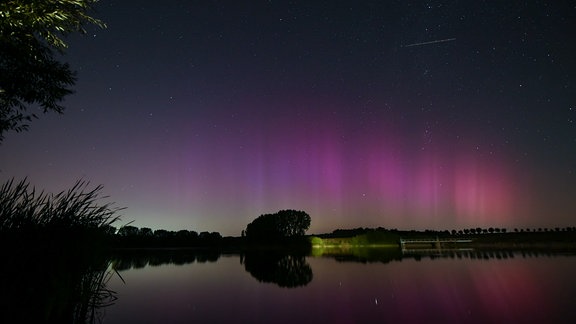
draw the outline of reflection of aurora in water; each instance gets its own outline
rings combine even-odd
[[[473,277],[480,293],[499,298],[500,285],[530,290],[531,297],[538,299],[537,290],[552,289],[551,286],[535,283],[555,278],[538,275],[550,271],[557,271],[561,279],[572,274],[562,274],[562,268],[553,268],[554,264],[573,264],[574,252],[546,250],[456,250],[426,251],[402,255],[399,249],[359,249],[325,251],[322,255],[313,256],[267,251],[252,251],[242,254],[221,254],[217,251],[172,250],[154,251],[125,251],[106,259],[92,260],[47,254],[42,255],[33,253],[19,255],[3,252],[3,261],[13,266],[1,268],[0,273],[5,279],[0,294],[2,309],[0,316],[1,323],[24,322],[97,322],[111,310],[126,307],[134,296],[130,291],[141,291],[141,285],[151,284],[150,292],[136,293],[147,303],[162,299],[172,310],[174,297],[154,298],[159,290],[169,294],[177,294],[185,301],[190,290],[198,293],[204,303],[222,298],[220,291],[239,290],[229,295],[243,294],[261,289],[258,283],[270,283],[286,288],[318,286],[316,294],[321,295],[335,288],[326,284],[344,285],[354,278],[359,281],[352,291],[332,291],[333,297],[343,293],[353,295],[375,294],[381,304],[386,294],[376,289],[384,283],[400,282],[403,288],[391,287],[396,296],[411,295],[409,304],[422,299],[421,292],[443,294],[443,289],[436,287],[440,279],[447,284],[452,283],[466,303],[472,303],[474,292],[469,276]],[[501,300],[497,312],[509,312],[502,305],[510,304],[514,312],[523,308],[527,301],[518,299],[518,295],[506,300]],[[401,309],[389,309],[389,315],[393,317],[403,313]],[[204,288],[187,287],[192,279]],[[316,305],[325,312],[337,312],[333,308]],[[443,273],[452,273],[462,278],[444,277]],[[429,288],[419,288],[413,281],[421,282]],[[253,277],[239,274],[241,267]],[[367,313],[358,317],[367,319],[375,314]],[[491,310],[484,310],[484,316],[492,316]],[[145,315],[129,313],[128,318]],[[252,296],[244,294],[242,299],[251,300]],[[529,315],[514,314],[520,318],[529,318]],[[533,266],[529,272],[524,265],[528,263]],[[482,309],[481,304],[469,307]],[[434,298],[426,303],[438,303]],[[447,312],[446,305],[438,305]],[[239,287],[234,287],[238,282],[244,282]],[[313,279],[318,285],[310,285]],[[219,298],[207,298],[213,294]],[[174,289],[183,289],[178,294]],[[522,278],[515,275],[520,271]],[[345,307],[359,307],[350,304]],[[153,274],[159,277],[148,278]],[[147,304],[138,308],[152,306]],[[421,291],[417,289],[433,289]]]
[[[281,287],[296,287],[303,286],[312,281],[313,275],[310,265],[307,263],[305,255],[300,253],[292,253],[277,251],[248,251],[240,255],[240,261],[244,266],[246,271],[261,282],[274,283]],[[152,267],[164,265],[184,265],[196,263],[216,262],[222,257],[218,250],[169,250],[149,250],[124,251],[112,257],[111,262],[114,269],[118,271],[126,271],[132,269],[142,269],[148,266]]]
[[[222,254],[215,262],[193,262],[180,265],[171,262],[164,265],[130,269],[121,273],[125,282],[113,276],[109,288],[118,292],[118,300],[115,305],[106,309],[105,323],[148,322],[243,322],[247,323],[282,322],[362,322],[461,322],[465,323],[508,322],[573,322],[576,318],[573,312],[573,296],[576,287],[571,279],[576,260],[575,256],[558,256],[554,253],[530,251],[463,251],[438,255],[402,256],[382,251],[363,252],[358,250],[316,257],[259,251],[245,255]],[[281,287],[300,287],[297,289],[286,289]]]

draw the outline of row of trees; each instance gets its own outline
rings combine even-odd
[[[504,228],[474,228],[459,230],[430,230],[418,231],[414,230],[406,231],[395,229],[387,229],[382,227],[374,228],[361,228],[347,229],[335,229],[332,233],[323,235],[325,237],[337,238],[342,237],[351,237],[365,234],[374,231],[406,234],[421,234],[437,236],[464,235],[486,234],[491,233],[505,233],[508,231]]]
[[[156,247],[167,246],[197,246],[214,245],[220,242],[223,236],[218,232],[212,232],[204,231],[199,233],[195,231],[186,230],[170,231],[162,229],[154,230],[150,228],[146,227],[139,228],[131,225],[127,225],[117,229],[111,225],[106,228],[106,232],[115,244],[122,246],[137,246],[141,247],[146,246]]]
[[[491,227],[487,228],[481,228],[477,227],[479,228],[474,228],[459,230],[452,230],[451,233],[453,235],[458,235],[479,234],[485,234],[502,233],[506,233],[508,229],[504,228],[495,228]]]
[[[459,230],[452,230],[450,233],[454,235],[483,234],[506,233],[509,231],[505,228],[496,228],[490,227],[488,228],[474,228]],[[576,227],[565,227],[545,228],[539,227],[541,228],[514,228],[513,233],[523,233],[527,232],[534,233],[539,233],[562,232],[569,232],[576,231]]]
[[[492,227],[486,228],[479,228],[481,227],[458,230],[431,230],[429,229],[421,231],[413,230],[405,231],[407,230],[387,229],[382,227],[374,228],[361,228],[345,229],[337,229],[330,233],[321,235],[321,237],[330,238],[339,238],[352,237],[365,234],[374,231],[397,233],[406,236],[417,236],[421,235],[430,236],[439,236],[444,237],[453,236],[476,235],[496,234],[517,233],[553,233],[576,232],[576,227],[535,228],[514,228],[512,232],[505,228]]]
[[[242,244],[247,241],[263,243],[296,242],[300,238],[304,237],[306,230],[310,227],[311,218],[306,212],[293,210],[282,210],[276,213],[261,215],[251,222],[242,233],[242,238],[222,238],[221,233],[204,231],[199,233],[195,231],[186,230],[170,231],[162,229],[154,230],[145,226],[140,228],[130,225],[123,226],[118,229],[109,224],[103,227],[104,232],[114,245],[122,247],[142,247],[195,246],[210,246],[236,244]]]

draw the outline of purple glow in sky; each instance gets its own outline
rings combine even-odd
[[[284,3],[192,2],[174,0],[163,3],[142,1],[137,8],[120,1],[100,1],[96,15],[108,24],[107,30],[90,30],[86,37],[70,37],[70,47],[63,59],[79,72],[75,92],[65,103],[67,110],[63,116],[46,115],[32,122],[30,132],[8,135],[0,148],[0,180],[27,176],[31,183],[48,191],[64,190],[80,178],[104,185],[104,193],[125,209],[122,220],[140,227],[218,231],[225,235],[238,235],[254,217],[284,209],[301,209],[312,215],[310,234],[361,226],[409,229],[457,229],[475,227],[573,226],[576,215],[576,137],[575,44],[570,41],[576,28],[576,8],[567,2],[533,4],[515,0],[504,4],[433,2],[405,2],[394,4],[375,2],[308,1]],[[455,40],[408,47],[401,46],[444,39]]]

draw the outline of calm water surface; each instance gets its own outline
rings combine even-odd
[[[179,265],[142,260],[122,266],[129,269],[120,271],[109,280],[108,287],[118,293],[115,304],[103,309],[103,323],[229,323],[344,323],[403,322],[492,323],[510,322],[519,323],[576,323],[576,257],[512,254],[495,254],[490,258],[449,257],[433,258],[408,258],[383,261],[371,261],[337,257],[273,257],[264,262],[238,255],[222,255],[216,258],[179,260]]]

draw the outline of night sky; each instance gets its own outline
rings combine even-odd
[[[571,1],[110,1],[100,1],[93,15],[107,23],[108,29],[89,28],[87,35],[68,36],[69,49],[62,58],[79,73],[74,94],[66,98],[64,115],[48,114],[32,122],[28,133],[8,133],[0,148],[0,180],[27,178],[34,185],[49,192],[65,190],[81,179],[104,185],[103,193],[124,210],[118,226],[133,220],[135,226],[156,229],[210,231],[237,236],[256,216],[284,209],[304,210],[313,218],[309,233],[330,232],[336,228],[379,227],[405,229],[458,229],[489,226],[513,228],[571,226],[576,224],[576,5]]]

